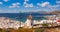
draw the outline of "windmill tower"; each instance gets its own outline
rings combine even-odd
[[[32,15],[30,15],[27,17],[27,21],[24,23],[26,23],[26,27],[27,26],[30,28],[32,28],[32,20],[33,22],[32,18],[33,19]]]

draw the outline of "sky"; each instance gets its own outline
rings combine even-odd
[[[53,11],[60,10],[60,0],[0,0],[0,13],[15,13],[28,12],[33,12],[44,11],[49,12]]]

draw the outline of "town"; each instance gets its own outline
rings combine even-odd
[[[60,16],[58,15],[45,16],[43,16],[49,19],[45,20],[33,20],[33,16],[31,15],[30,14],[27,18],[27,19],[25,23],[20,21],[9,19],[11,18],[4,17],[0,17],[0,28],[6,28],[4,29],[11,28],[18,29],[19,27],[26,28],[33,28],[31,27],[35,28],[44,27],[49,27],[56,26],[60,25]]]

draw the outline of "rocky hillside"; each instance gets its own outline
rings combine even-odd
[[[48,14],[60,14],[60,11],[55,11],[47,13]]]

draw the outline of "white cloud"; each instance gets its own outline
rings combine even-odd
[[[55,2],[58,3],[60,3],[60,1]]]
[[[52,5],[48,2],[43,2],[45,3],[38,3],[36,4],[42,7],[48,7],[52,8],[59,7],[60,5],[55,4],[57,5]]]
[[[30,0],[25,0],[25,2],[29,1]]]
[[[14,6],[18,5],[16,3],[12,3],[13,7]]]
[[[42,9],[46,11],[50,11],[59,10],[58,7],[60,7],[60,5],[55,4],[57,5],[52,5],[48,2],[43,2],[45,3],[37,3],[38,7],[40,6]]]
[[[28,8],[26,7],[28,7],[32,8],[30,7],[34,7],[35,6],[31,3],[32,4],[24,4],[24,7]]]
[[[15,4],[20,5],[20,3],[18,2]]]
[[[3,4],[3,2],[0,2],[0,4]]]
[[[36,4],[40,6],[42,4],[38,3]]]
[[[40,5],[43,7],[44,7],[50,4],[49,2],[45,2]]]
[[[49,5],[42,9],[44,11],[50,12],[52,11],[59,10],[59,8],[58,10],[59,5]]]
[[[33,4],[30,4],[30,7],[34,7]]]
[[[48,5],[48,7],[52,8],[56,8],[60,6],[60,5]]]
[[[27,8],[28,7],[30,8],[33,7],[35,6],[31,3],[30,4],[26,3],[30,0],[25,0],[23,6]]]
[[[9,8],[19,8],[21,6],[9,6]]]
[[[9,6],[9,8],[14,8],[11,6]]]
[[[28,4],[26,3],[30,0],[24,0],[24,4]]]
[[[10,0],[3,0],[4,2],[8,2]]]
[[[24,0],[24,4],[28,4],[26,3],[30,0]]]
[[[53,11],[56,10],[60,10],[58,8],[60,5],[49,5],[46,7]]]
[[[60,4],[60,0],[56,0],[56,3],[59,4]]]
[[[46,2],[42,3],[37,3],[38,6],[44,7],[50,4],[49,2]]]
[[[24,4],[27,4],[25,1]]]
[[[19,8],[20,6],[19,7],[20,3],[18,2],[16,3],[12,3],[12,6],[9,6],[9,8]]]

